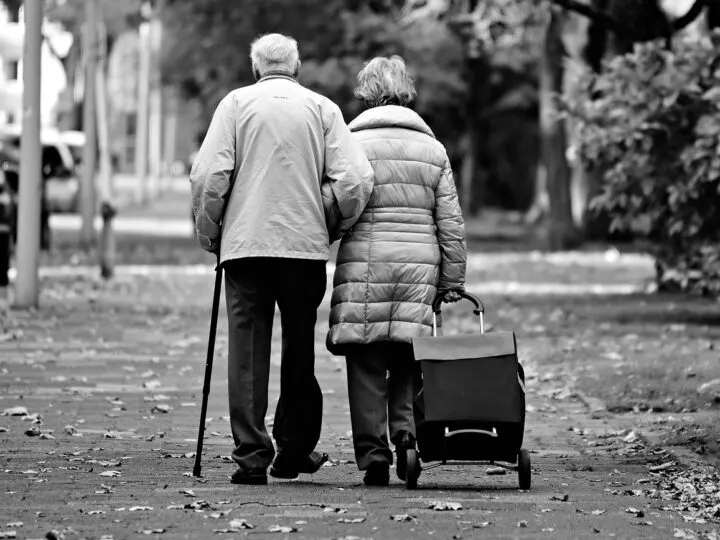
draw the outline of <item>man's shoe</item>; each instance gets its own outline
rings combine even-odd
[[[267,476],[266,469],[260,468],[255,468],[247,469],[240,468],[231,476],[231,483],[235,484],[254,485],[267,485],[268,481]]]
[[[372,462],[369,466],[365,473],[363,481],[366,486],[389,486],[389,463]]]
[[[314,451],[303,459],[297,459],[284,453],[278,453],[270,470],[270,475],[276,478],[285,479],[292,479],[297,478],[300,473],[307,474],[313,474],[317,472],[329,458],[328,453],[321,453]]]

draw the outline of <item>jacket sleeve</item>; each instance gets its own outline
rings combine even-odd
[[[230,192],[236,160],[235,152],[236,146],[236,137],[231,98],[225,97],[216,109],[204,140],[192,166],[191,175],[192,204],[198,240],[202,248],[210,252],[217,252],[220,239],[221,223]]]
[[[360,145],[352,136],[349,129],[345,123],[340,110],[335,104],[331,104],[324,113],[325,142],[324,182],[328,182],[336,199],[339,223],[335,232],[331,231],[331,240],[337,239],[347,232],[358,220],[365,208],[372,193],[374,175],[373,170]]]
[[[464,291],[467,255],[466,250],[464,223],[459,203],[452,172],[448,163],[443,171],[439,182],[435,190],[435,205],[434,218],[437,229],[437,234],[441,255],[440,275],[438,289],[441,294],[451,289]]]
[[[339,226],[342,220],[339,209],[338,203],[332,188],[332,182],[326,181],[321,184],[321,191],[324,214],[330,242],[331,244],[342,236],[339,231]]]

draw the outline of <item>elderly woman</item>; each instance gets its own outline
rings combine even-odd
[[[418,374],[414,364],[411,344],[413,337],[430,335],[432,331],[432,303],[439,296],[446,301],[457,301],[456,291],[464,290],[466,255],[463,220],[446,150],[420,116],[406,107],[417,94],[401,57],[375,58],[359,73],[355,95],[369,108],[349,124],[353,135],[360,143],[374,170],[374,186],[370,201],[358,221],[342,240],[337,258],[327,347],[333,354],[346,356],[351,419],[356,460],[359,469],[365,471],[365,485],[387,485],[393,456],[388,443],[388,411],[390,440],[396,448],[398,478],[405,479],[405,449],[415,447],[415,423],[413,417],[414,380]]]

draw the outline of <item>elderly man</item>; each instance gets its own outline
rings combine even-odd
[[[333,217],[339,221],[337,235],[349,229],[361,214],[371,194],[373,171],[358,144],[352,139],[338,106],[295,81],[300,65],[296,40],[272,33],[254,41],[250,53],[256,84],[230,92],[219,104],[191,171],[193,205],[198,239],[204,249],[217,254],[224,269],[229,328],[228,376],[231,426],[235,444],[232,456],[239,466],[231,481],[240,484],[267,484],[267,467],[276,478],[295,478],[300,473],[315,473],[328,458],[314,450],[321,432],[322,394],[314,373],[314,331],[318,309],[326,289],[326,262],[329,257],[329,238],[324,200],[334,199]],[[281,385],[273,429],[277,455],[264,423],[267,410],[272,326],[276,302],[279,308],[282,326]]]

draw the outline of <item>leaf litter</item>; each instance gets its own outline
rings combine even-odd
[[[655,488],[627,490],[618,494],[647,497],[655,500],[666,501],[670,503],[661,509],[666,510],[673,510],[680,513],[684,521],[698,524],[713,523],[720,523],[720,471],[712,467],[696,467],[686,470],[673,470],[667,467],[655,474],[653,480]]]
[[[462,505],[460,503],[448,501],[433,501],[428,504],[428,508],[435,511],[457,511],[462,509]]]

